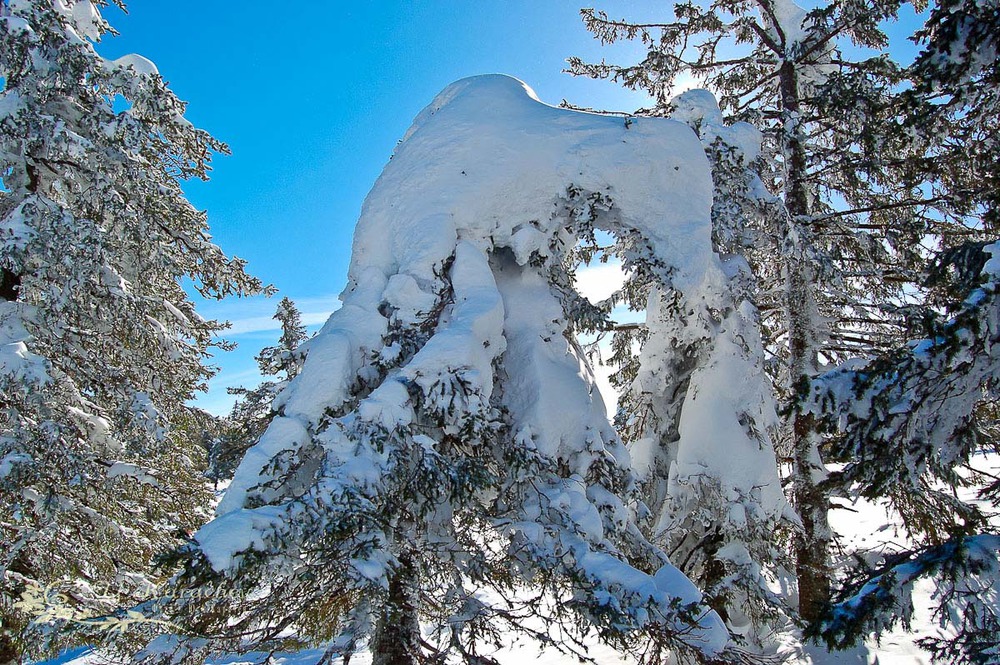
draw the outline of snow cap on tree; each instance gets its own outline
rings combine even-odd
[[[711,246],[711,177],[698,137],[682,124],[658,118],[632,121],[566,111],[541,104],[524,84],[507,76],[465,78],[447,88],[419,115],[365,201],[358,225],[343,305],[305,346],[304,368],[274,403],[280,414],[242,462],[213,522],[198,531],[180,587],[210,584],[250,594],[241,612],[206,649],[264,647],[291,625],[305,642],[327,642],[330,656],[371,645],[378,661],[384,648],[449,652],[475,663],[476,644],[497,642],[501,624],[530,633],[519,611],[590,625],[610,642],[635,645],[634,630],[644,630],[661,644],[712,659],[728,654],[728,631],[691,583],[640,532],[637,515],[643,511],[627,451],[612,427],[573,333],[580,297],[565,264],[579,237],[600,228],[641,240],[643,263],[661,286],[691,295],[710,289],[724,272]],[[191,628],[207,628],[226,603],[204,599],[181,602],[173,608]],[[546,593],[528,605],[513,591],[535,588]],[[417,618],[431,628],[433,646],[416,632]]]
[[[790,511],[784,498],[771,436],[778,426],[773,387],[765,373],[758,312],[750,298],[753,277],[743,256],[726,255],[719,271],[705,271],[714,277],[695,292],[686,293],[651,285],[646,304],[646,336],[634,362],[636,378],[623,386],[621,424],[643,486],[645,499],[653,513],[651,536],[665,542],[673,560],[697,583],[732,629],[757,646],[769,639],[781,621],[782,602],[770,588],[769,578],[784,559],[772,544],[774,531]],[[706,90],[691,90],[671,100],[671,118],[685,122],[698,134],[711,165],[715,191],[712,214],[715,248],[739,246],[738,239],[747,237],[762,211],[759,200],[764,189],[748,164],[760,154],[762,134],[748,123],[726,124],[714,96]],[[641,270],[633,270],[631,281],[645,278]]]

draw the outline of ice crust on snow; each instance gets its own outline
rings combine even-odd
[[[518,441],[567,467],[569,478],[540,487],[547,505],[523,506],[523,520],[507,528],[541,548],[551,547],[552,514],[571,526],[558,545],[574,555],[580,569],[606,589],[619,588],[629,595],[650,600],[668,617],[671,598],[698,603],[701,593],[669,563],[653,578],[617,558],[606,531],[624,520],[622,501],[583,480],[593,460],[609,456],[626,468],[630,456],[610,425],[590,367],[570,337],[559,297],[534,260],[552,253],[552,241],[566,234],[557,206],[570,188],[610,196],[623,228],[637,232],[664,261],[671,287],[693,294],[726,278],[711,245],[712,179],[701,143],[685,124],[660,118],[620,118],[575,112],[543,105],[526,85],[510,77],[493,75],[461,80],[445,89],[416,119],[367,198],[358,223],[343,305],[305,346],[305,366],[274,403],[280,414],[243,460],[213,522],[200,530],[195,538],[216,570],[228,570],[244,551],[264,546],[260,531],[276,524],[275,506],[249,507],[248,496],[266,497],[276,458],[314,442],[324,447],[323,478],[310,490],[336,502],[345,487],[376,489],[390,467],[387,455],[355,444],[352,432],[405,425],[413,418],[410,390],[430,395],[442,381],[461,379],[468,399],[488,400],[499,387]],[[350,402],[355,381],[376,379],[375,360],[392,365],[402,350],[386,341],[393,326],[417,325],[439,301],[443,274],[448,274],[454,293],[428,340],[358,402]],[[707,612],[685,638],[705,653],[719,653],[728,642],[728,632],[716,613]],[[376,554],[349,562],[359,578],[384,576],[385,561]]]

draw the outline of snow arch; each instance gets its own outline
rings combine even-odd
[[[307,428],[348,400],[353,379],[365,366],[365,353],[382,353],[388,321],[378,309],[385,303],[396,309],[397,320],[411,319],[433,307],[443,267],[451,261],[461,240],[483,257],[496,248],[509,247],[522,265],[535,253],[547,257],[552,240],[561,233],[565,219],[550,213],[569,186],[611,194],[625,226],[643,234],[658,257],[673,257],[667,268],[677,289],[690,292],[707,280],[719,280],[722,273],[711,243],[712,184],[708,163],[697,137],[684,124],[658,119],[609,117],[559,109],[541,103],[528,86],[509,76],[492,75],[463,79],[449,86],[417,117],[366,200],[356,230],[347,286],[341,297],[343,304],[309,345],[305,370],[277,403],[284,416]],[[258,470],[289,438],[281,423],[281,436],[266,437],[246,460],[219,508],[220,515],[243,505],[247,489],[259,483]]]

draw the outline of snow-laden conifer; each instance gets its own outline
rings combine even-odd
[[[837,600],[814,629],[832,649],[852,647],[869,636],[879,637],[900,624],[908,629],[921,612],[930,613],[929,618],[943,630],[919,636],[915,642],[930,653],[935,662],[971,665],[995,662],[1000,654],[1000,602],[995,583],[1000,575],[1000,536],[994,533],[982,533],[975,535],[956,535],[942,542],[891,553],[873,566],[858,566],[839,591]],[[914,586],[922,577],[933,580],[935,590],[930,607],[914,607]]]
[[[942,194],[940,184],[946,179],[933,168],[932,147],[915,140],[901,94],[908,71],[882,52],[888,44],[884,23],[895,19],[901,2],[833,2],[808,11],[787,0],[761,0],[753,2],[678,3],[669,19],[645,23],[617,20],[598,10],[582,10],[587,27],[603,42],[638,40],[646,47],[646,58],[632,66],[569,60],[572,73],[610,79],[651,94],[656,105],[639,113],[668,114],[672,89],[685,76],[715,91],[728,122],[747,121],[764,133],[763,157],[753,166],[776,203],[760,232],[717,237],[749,261],[755,279],[752,300],[759,308],[765,345],[785,416],[780,443],[791,463],[791,498],[802,520],[796,545],[799,608],[804,619],[816,619],[830,596],[834,573],[830,562],[829,491],[823,439],[809,411],[793,408],[808,392],[811,379],[828,366],[856,356],[870,356],[895,347],[905,337],[907,305],[918,299],[928,245],[957,243],[975,233],[972,218],[955,208],[955,191]],[[745,197],[728,189],[723,179],[716,198],[729,200],[720,210]],[[732,246],[731,239],[748,243],[742,248]]]
[[[845,464],[835,479],[847,496],[887,500],[902,518],[911,546],[891,549],[875,561],[859,555],[829,610],[815,629],[833,647],[851,646],[871,635],[879,636],[901,621],[907,627],[916,612],[927,612],[952,634],[945,638],[924,635],[917,641],[942,662],[977,663],[994,661],[1000,647],[1000,604],[995,587],[1000,564],[1000,540],[977,505],[960,499],[956,489],[980,487],[980,497],[995,502],[998,482],[982,487],[987,478],[974,468],[977,453],[996,450],[996,439],[990,433],[993,408],[1000,379],[1000,303],[1000,245],[970,245],[944,253],[934,274],[940,279],[950,274],[952,290],[964,290],[964,298],[948,318],[928,311],[924,324],[927,335],[887,354],[824,374],[815,381],[810,401],[805,404],[824,425],[836,433],[831,453]],[[913,583],[924,577],[935,581],[932,607],[913,608]]]
[[[638,357],[627,359],[635,367],[634,376],[614,377],[622,391],[618,418],[644,486],[646,502],[653,512],[650,535],[663,541],[674,562],[700,586],[711,604],[741,638],[758,647],[776,631],[783,603],[769,586],[787,558],[773,539],[786,508],[771,437],[777,426],[773,387],[765,372],[758,313],[751,300],[753,278],[746,260],[738,254],[724,254],[717,282],[691,299],[685,294],[652,286],[642,265],[651,259],[634,252],[626,256],[625,267],[631,270],[629,290],[647,281],[646,323]],[[760,244],[753,236],[764,233],[767,213],[775,204],[750,166],[760,153],[761,133],[747,123],[725,124],[715,98],[705,90],[693,90],[671,101],[672,117],[688,124],[700,137],[711,165],[715,192],[712,214],[714,246],[741,249]],[[632,339],[627,345],[617,340],[615,347],[632,352]],[[621,362],[621,353],[611,360]]]
[[[184,567],[163,616],[184,625],[186,637],[160,637],[138,656],[140,662],[194,661],[216,651],[325,645],[326,661],[368,647],[379,665],[449,657],[471,663],[493,662],[490,655],[512,630],[564,650],[576,650],[588,630],[622,649],[638,649],[653,663],[669,650],[705,661],[738,659],[726,626],[695,586],[639,528],[647,512],[625,445],[611,426],[576,335],[603,316],[573,288],[576,248],[602,230],[621,240],[622,253],[658,293],[675,294],[695,310],[675,312],[696,328],[723,325],[748,313],[726,298],[727,269],[711,247],[711,172],[698,138],[684,124],[662,119],[622,120],[545,107],[517,80],[497,76],[466,79],[447,88],[419,115],[366,200],[358,225],[343,305],[303,347],[305,365],[274,403],[279,414],[243,460],[214,518],[179,555]],[[711,336],[719,350],[703,349],[704,371],[710,375],[748,355],[734,325],[727,334]],[[733,519],[742,500],[732,482],[722,489]],[[669,381],[667,366],[645,368],[647,379]],[[749,443],[735,413],[730,424],[742,442]]]
[[[0,265],[0,493],[1,663],[13,660],[26,645],[42,649],[89,625],[78,619],[101,614],[149,594],[151,556],[197,525],[205,500],[195,442],[171,426],[187,414],[184,405],[209,372],[201,362],[220,324],[199,318],[180,283],[188,278],[206,296],[257,290],[261,287],[209,240],[204,215],[184,199],[179,180],[205,176],[211,154],[225,147],[183,119],[185,105],[167,88],[151,62],[137,55],[109,61],[96,54],[95,41],[112,31],[98,10],[107,3],[82,0],[11,0],[0,17]],[[46,590],[53,606],[15,605],[25,592],[36,598]],[[55,622],[28,623],[40,613]]]
[[[983,479],[963,477],[960,471],[975,453],[996,445],[984,430],[982,403],[994,400],[1000,374],[1000,321],[997,301],[999,260],[991,257],[1000,250],[996,244],[967,246],[944,254],[938,265],[939,273],[957,273],[952,279],[965,287],[965,297],[947,319],[929,310],[923,320],[925,338],[910,341],[905,346],[865,362],[859,360],[816,378],[809,401],[802,405],[836,435],[831,447],[831,456],[844,465],[835,478],[844,491],[871,499],[887,498],[903,520],[903,525],[915,540],[943,541],[957,529],[975,529],[986,520],[974,506],[958,499],[954,489],[977,484]],[[942,514],[954,516],[948,521],[940,519]]]
[[[938,176],[936,193],[948,201],[954,214],[983,220],[987,228],[995,229],[1000,218],[1000,168],[1000,148],[996,128],[1000,107],[1000,6],[992,1],[943,0],[932,4],[926,24],[915,34],[915,41],[923,47],[909,71],[914,87],[905,94],[908,103],[907,124],[913,135],[927,142],[933,157],[925,163]]]

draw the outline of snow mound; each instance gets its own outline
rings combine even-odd
[[[365,203],[355,237],[349,291],[363,279],[358,269],[377,267],[387,276],[398,272],[410,274],[418,281],[433,279],[432,270],[450,256],[458,236],[482,248],[514,246],[522,258],[534,250],[546,254],[552,220],[540,215],[568,185],[595,192],[608,191],[622,210],[624,225],[641,231],[661,256],[684,257],[676,264],[678,288],[694,283],[713,256],[708,235],[712,191],[708,165],[697,139],[684,124],[650,118],[620,118],[574,112],[542,104],[523,82],[498,74],[464,79],[448,87],[418,116]]]

